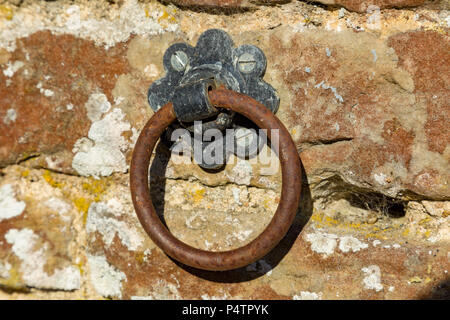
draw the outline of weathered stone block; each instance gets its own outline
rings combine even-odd
[[[362,14],[328,10],[294,0],[279,6],[256,6],[251,10],[234,10],[232,15],[186,10],[154,2],[126,1],[112,5],[106,2],[38,3],[14,7],[0,18],[0,298],[223,299],[377,299],[448,298],[448,274],[450,237],[449,192],[449,96],[450,68],[447,11],[425,8],[415,12],[408,10],[386,10],[378,26]],[[301,206],[291,231],[276,249],[262,259],[242,269],[223,273],[204,272],[187,268],[168,258],[146,235],[135,214],[129,192],[129,164],[133,147],[140,130],[152,114],[145,94],[151,83],[164,75],[162,56],[171,44],[181,41],[194,44],[200,34],[208,28],[224,28],[237,44],[255,44],[266,53],[268,65],[264,79],[276,88],[282,101],[277,116],[289,130],[298,149],[305,170]],[[231,162],[219,173],[206,172],[194,164],[179,164],[159,145],[150,169],[152,198],[158,212],[174,235],[191,245],[208,250],[225,250],[247,244],[267,226],[279,201],[280,179],[279,170],[273,175],[261,174],[261,165],[242,160]],[[253,1],[207,1],[203,4],[237,6],[258,3]],[[351,10],[365,11],[364,2],[342,3]],[[384,2],[377,5],[393,6],[393,2]]]
[[[419,6],[425,3],[425,0],[369,0],[371,1],[363,0],[316,0],[319,2],[328,5],[336,5],[341,6],[349,10],[362,13],[366,12],[368,13],[372,13],[377,10],[389,8],[407,8]]]

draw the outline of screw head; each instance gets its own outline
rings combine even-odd
[[[238,59],[238,67],[241,72],[245,73],[249,73],[253,71],[256,65],[256,60],[254,56],[252,54],[248,53],[243,53]]]
[[[170,61],[173,68],[177,71],[183,71],[186,69],[189,62],[189,59],[186,53],[182,51],[177,51],[171,56],[171,60]]]

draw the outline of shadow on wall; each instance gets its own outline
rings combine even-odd
[[[211,281],[225,283],[235,283],[249,281],[260,277],[275,268],[291,248],[301,231],[308,221],[312,214],[312,199],[310,189],[302,162],[301,164],[302,178],[302,185],[300,202],[295,219],[287,234],[274,249],[261,259],[268,262],[262,267],[250,272],[245,267],[229,271],[218,272],[201,270],[190,267],[172,259],[179,267],[196,276]],[[164,217],[164,201],[165,179],[160,177],[164,177],[168,162],[170,158],[170,154],[160,142],[156,149],[156,156],[160,156],[161,162],[156,165],[154,160],[150,168],[150,188],[151,198],[156,211],[164,225],[167,227]]]
[[[450,277],[448,277],[448,278],[444,280],[439,284],[438,285],[433,287],[427,294],[423,294],[419,299],[424,300],[450,300]]]

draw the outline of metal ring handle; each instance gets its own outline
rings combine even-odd
[[[192,247],[174,237],[160,220],[150,199],[149,178],[149,166],[152,152],[159,138],[163,132],[176,118],[171,102],[167,103],[152,116],[143,129],[136,143],[131,161],[130,176],[132,200],[138,217],[145,230],[155,244],[171,257],[189,266],[204,270],[223,271],[243,267],[261,258],[273,249],[286,234],[293,222],[299,203],[301,187],[301,179],[300,160],[294,143],[287,129],[275,115],[263,105],[250,97],[236,92],[224,89],[217,89],[209,92],[209,97],[212,104],[216,106],[238,112],[251,120],[262,129],[267,129],[267,137],[271,139],[271,129],[279,129],[279,137],[278,154],[282,172],[282,187],[280,201],[276,211],[269,224],[259,236],[245,246],[232,250],[220,252],[206,251]]]

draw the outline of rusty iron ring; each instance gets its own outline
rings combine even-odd
[[[222,271],[243,267],[261,258],[273,249],[286,234],[293,222],[299,203],[301,187],[301,177],[300,160],[294,143],[288,131],[278,118],[269,110],[265,106],[248,96],[222,88],[210,91],[209,96],[211,103],[216,106],[238,112],[251,120],[262,129],[267,129],[267,135],[270,140],[271,129],[279,129],[279,136],[278,155],[282,172],[282,187],[280,201],[277,209],[269,224],[261,234],[245,246],[233,250],[218,252],[206,251],[192,247],[174,237],[168,229],[162,223],[157,214],[150,198],[149,169],[150,159],[154,148],[163,131],[176,119],[172,103],[168,103],[158,110],[147,123],[141,133],[134,148],[130,170],[131,193],[135,210],[140,221],[145,230],[155,244],[171,257],[189,266],[203,270]],[[273,149],[275,141],[271,141]]]

